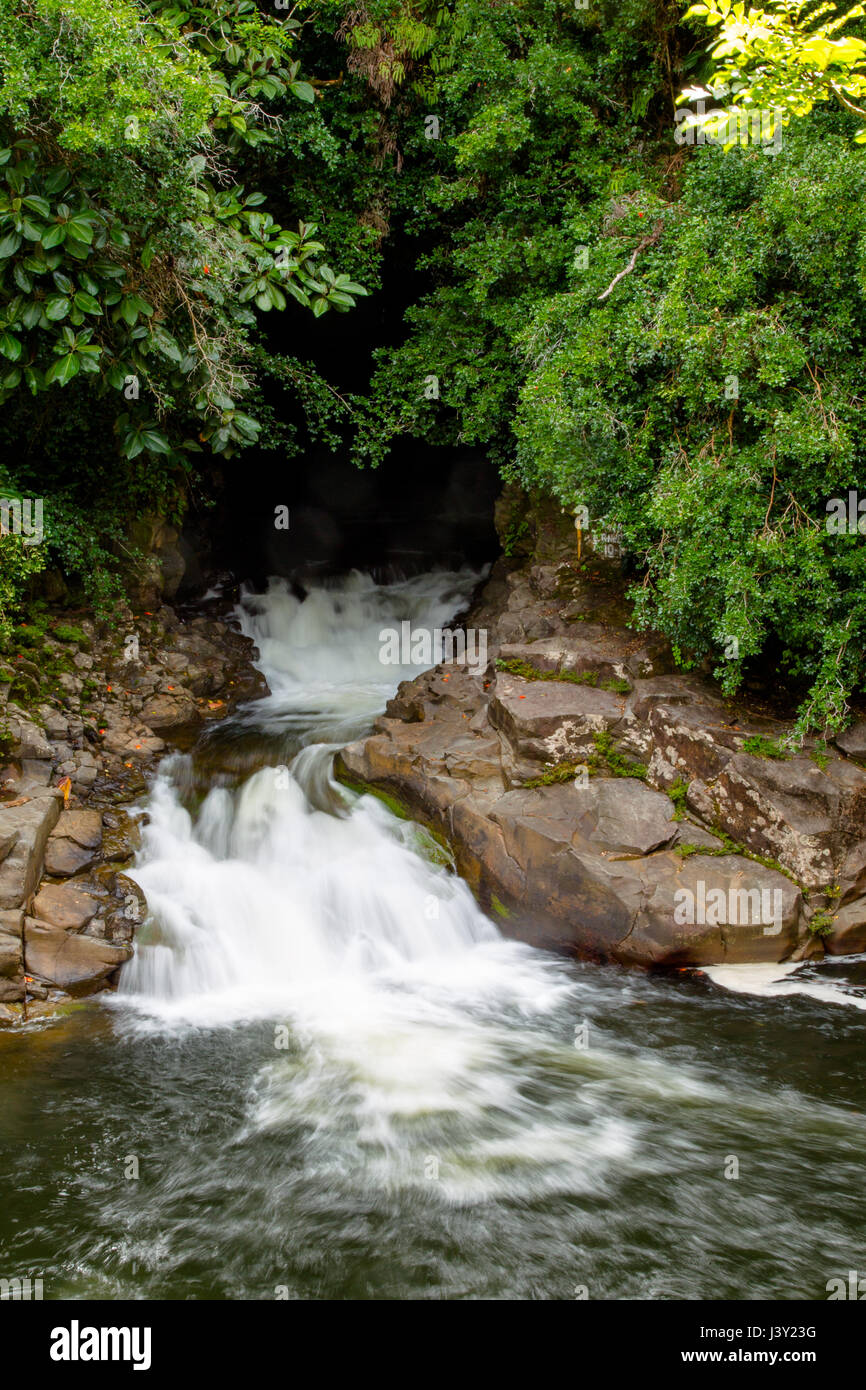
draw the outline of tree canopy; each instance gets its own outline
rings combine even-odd
[[[686,7],[663,0],[599,0],[590,7],[559,0],[332,0],[278,7],[261,0],[217,0],[184,8],[155,0],[0,0],[0,428],[9,460],[5,489],[51,494],[46,530],[52,555],[97,592],[109,593],[121,523],[148,508],[179,519],[192,494],[207,496],[212,460],[238,461],[248,449],[303,447],[264,387],[269,381],[300,409],[308,435],[373,467],[403,438],[486,450],[507,478],[622,532],[634,618],[668,632],[683,664],[709,660],[730,694],[761,661],[800,692],[800,731],[838,729],[866,678],[863,535],[828,527],[828,514],[864,477],[861,367],[864,353],[866,41],[863,7],[782,0],[759,9],[717,0]],[[312,357],[310,318],[340,311],[349,334],[358,297],[380,290],[393,260],[413,266],[413,291],[400,340],[379,343],[368,390],[351,392]],[[6,536],[0,606],[9,618],[43,556]],[[683,109],[711,99],[720,105],[682,120]],[[285,332],[268,331],[275,310],[285,315]]]

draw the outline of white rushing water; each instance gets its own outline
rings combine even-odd
[[[367,729],[401,679],[418,672],[379,664],[379,630],[409,617],[414,628],[443,626],[472,591],[477,574],[437,574],[381,587],[361,574],[313,590],[302,603],[278,580],[265,595],[244,600],[244,627],[257,641],[272,694],[247,711],[258,730],[303,729],[303,746],[288,766],[262,767],[236,790],[210,789],[194,819],[181,802],[176,758],[164,765],[150,799],[143,854],[134,874],[146,893],[152,917],[140,933],[136,956],[124,973],[118,1004],[136,1008],[140,1027],[181,1029],[221,1026],[259,1018],[274,1019],[276,1059],[263,1072],[254,1123],[267,1126],[300,1107],[313,1118],[334,1104],[333,1089],[354,1088],[359,1132],[371,1128],[381,1139],[409,1116],[433,1113],[479,1117],[484,1111],[513,1112],[506,1128],[517,1145],[526,1144],[525,1103],[519,1094],[522,1073],[511,1065],[515,1048],[534,1046],[510,1025],[552,1012],[575,987],[560,961],[503,938],[419,827],[396,818],[378,799],[349,792],[329,779],[333,751]],[[588,1128],[588,1150],[623,1147],[622,1126]],[[547,1137],[563,1157],[573,1141],[565,1122]],[[317,808],[325,782],[339,813]]]
[[[220,1031],[249,1024],[260,1029],[262,1056],[233,1145],[300,1134],[306,1180],[376,1191],[419,1188],[454,1206],[495,1198],[609,1192],[629,1175],[642,1179],[657,1161],[646,1141],[647,1116],[655,1115],[668,1135],[683,1112],[711,1129],[720,1113],[744,1134],[772,1113],[780,1124],[796,1112],[803,1132],[828,1121],[821,1107],[740,1087],[736,1092],[683,1060],[613,1040],[610,1009],[627,1021],[645,1012],[655,987],[643,978],[575,971],[559,959],[502,937],[420,827],[396,818],[379,800],[340,788],[330,775],[333,752],[365,731],[409,669],[381,666],[379,632],[408,618],[415,628],[443,626],[471,592],[477,575],[436,574],[383,586],[360,574],[314,588],[302,602],[281,582],[244,601],[243,626],[258,644],[272,695],[251,705],[227,730],[257,740],[255,768],[237,786],[211,785],[200,804],[188,800],[190,759],[177,757],[164,763],[149,802],[150,819],[136,876],[152,910],[114,1002],[134,1030],[191,1039],[215,1029],[214,1066],[221,1066]],[[703,1139],[670,1138],[682,1164],[701,1164]],[[581,1051],[575,1037],[591,1019],[592,1047]],[[720,977],[733,988],[754,989],[755,981]]]

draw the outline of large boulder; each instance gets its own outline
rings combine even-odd
[[[595,736],[615,727],[623,717],[624,702],[608,691],[564,681],[532,681],[501,673],[497,678],[488,713],[491,725],[504,734],[516,754],[543,763],[559,763],[589,756],[595,749]]]
[[[681,857],[669,852],[640,853],[638,846],[623,843],[634,836],[635,814],[642,802],[646,811],[651,850],[673,838],[675,827],[660,806],[644,801],[656,795],[643,788],[623,794],[614,782],[596,783],[593,808],[584,802],[591,788],[564,786],[508,793],[494,803],[489,816],[502,835],[502,849],[518,871],[502,889],[505,907],[549,944],[630,964],[702,964],[753,959],[775,960],[795,947],[802,894],[784,875],[737,855]],[[470,809],[464,801],[454,811],[455,828],[464,823]],[[629,847],[637,852],[628,858],[621,852]],[[476,848],[482,842],[476,825]]]
[[[40,795],[25,800],[20,804],[0,803],[0,834],[6,836],[15,835],[14,842],[0,865],[0,910],[20,907],[35,889],[42,870],[43,856],[49,835],[60,815],[60,799],[53,795]]]
[[[831,934],[823,938],[825,949],[831,956],[866,952],[866,897],[845,904],[833,917]]]
[[[650,788],[634,778],[594,779],[586,786],[577,788],[574,823],[575,831],[573,842],[579,840],[601,847],[606,853],[627,856],[641,856],[669,846],[675,839],[677,827],[673,820],[674,808],[669,797]]]
[[[175,739],[194,732],[203,722],[201,713],[192,695],[187,691],[180,688],[171,692],[164,691],[155,695],[144,704],[141,711],[141,721],[155,733],[170,739]]]
[[[43,884],[33,903],[33,913],[41,922],[59,930],[78,932],[82,930],[96,913],[100,905],[99,899],[70,883],[57,885]]]
[[[24,982],[22,937],[23,913],[19,912],[0,912],[0,1001],[7,1002],[22,999]]]
[[[27,967],[29,972],[47,984],[56,986],[74,995],[85,995],[102,988],[132,954],[131,947],[114,945],[98,938],[71,934],[62,929],[27,918],[24,925],[24,935]]]
[[[91,866],[97,858],[102,839],[102,818],[100,812],[93,810],[75,810],[62,813],[47,843],[45,854],[45,872],[54,877],[69,877]]]
[[[21,711],[9,706],[6,724],[6,734],[10,744],[11,757],[18,759],[52,760],[53,751],[44,731]]]
[[[777,860],[808,888],[826,887],[834,882],[838,867],[852,845],[866,838],[866,772],[837,757],[823,770],[806,757],[776,760],[740,753],[732,757],[711,784],[697,783],[689,788],[688,799],[696,812],[757,854]]]
[[[835,744],[848,756],[866,762],[866,720],[859,720],[854,723],[835,738]]]

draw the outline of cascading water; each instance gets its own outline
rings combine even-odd
[[[401,1012],[430,978],[439,990],[449,984],[545,1001],[569,984],[546,957],[502,941],[460,880],[439,862],[443,851],[418,827],[395,818],[376,798],[346,792],[329,776],[334,750],[367,728],[399,681],[414,671],[381,665],[379,631],[405,618],[416,628],[443,626],[478,578],[466,572],[379,586],[361,575],[311,592],[302,602],[278,581],[265,596],[245,600],[243,624],[259,645],[272,692],[219,739],[228,750],[243,750],[245,732],[269,739],[272,765],[260,767],[233,789],[213,787],[194,815],[182,804],[194,778],[194,755],[165,763],[151,799],[143,865],[137,872],[155,919],[141,934],[136,957],[124,975],[120,997],[159,1017],[229,1023],[238,1018],[278,1015],[282,1009],[313,1026],[318,1010],[327,1025],[339,994],[341,1009],[384,1018],[402,993]]]
[[[725,992],[695,972],[660,978],[565,961],[500,937],[427,834],[377,801],[337,786],[331,774],[333,751],[365,732],[407,670],[379,664],[379,632],[409,618],[414,628],[443,626],[463,604],[477,577],[463,572],[379,585],[358,573],[296,597],[283,581],[243,600],[242,624],[258,643],[272,694],[214,729],[192,753],[165,761],[148,803],[150,821],[136,870],[152,911],[117,995],[97,1000],[33,1038],[0,1048],[0,1077],[7,1082],[0,1159],[17,1199],[0,1207],[0,1258],[50,1274],[47,1296],[122,1298],[571,1298],[581,1289],[591,1298],[824,1298],[826,1280],[861,1264],[866,1205],[860,1181],[864,1135],[862,1065],[864,963],[806,968],[775,986],[741,971]]]

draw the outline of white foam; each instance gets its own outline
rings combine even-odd
[[[810,978],[800,979],[796,974],[807,966],[807,962],[783,962],[722,965],[702,967],[702,971],[716,984],[735,993],[767,997],[802,995],[821,1002],[847,1006],[866,1010],[866,994],[849,990],[834,982],[827,984]]]

